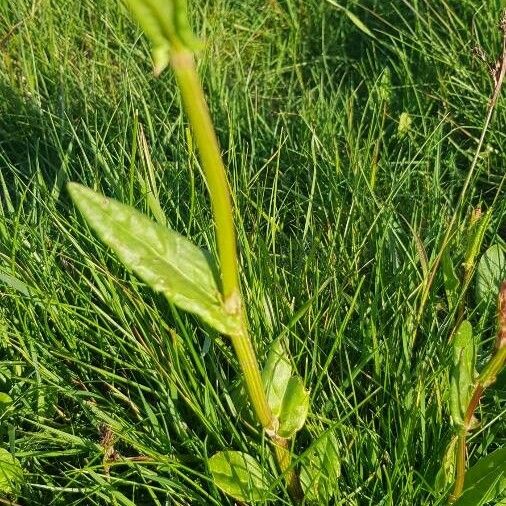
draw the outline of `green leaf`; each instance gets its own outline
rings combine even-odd
[[[188,20],[186,0],[123,0],[147,36],[151,40],[154,65],[156,75],[160,74],[169,63],[172,49],[176,50],[185,49],[195,49],[199,45],[190,28]]]
[[[502,448],[479,460],[474,466],[470,468],[466,474],[463,492],[459,499],[454,506],[480,506],[488,502],[492,502],[498,504],[499,499],[506,499],[506,448]]]
[[[270,484],[274,480],[260,466],[254,458],[246,453],[235,451],[224,451],[213,455],[209,461],[209,466],[215,485],[227,494],[240,501],[251,502],[264,501],[270,498],[271,494],[270,489]]]
[[[476,295],[478,304],[483,305],[487,305],[495,302],[501,282],[506,276],[506,256],[503,249],[499,244],[495,244],[488,249],[482,256],[478,264],[476,275]]]
[[[13,403],[13,401],[11,397],[6,393],[2,392],[0,392],[0,417],[6,412]]]
[[[302,379],[298,376],[292,376],[292,367],[288,355],[288,347],[285,339],[281,337],[272,343],[262,374],[263,383],[266,391],[268,402],[274,416],[279,419],[279,425],[278,434],[283,437],[290,438],[304,425],[309,407],[309,392],[305,390]]]
[[[448,305],[449,310],[451,310],[457,306],[459,298],[459,292],[460,282],[455,272],[454,266],[451,258],[448,252],[446,250],[442,257],[442,268],[444,284]]]
[[[20,487],[23,481],[23,471],[17,459],[13,455],[3,448],[0,448],[0,495],[17,495]]]
[[[304,384],[302,378],[298,376],[292,376],[289,381],[284,395],[279,418],[279,423],[278,434],[283,437],[290,438],[303,427],[306,420],[309,408],[309,392],[304,388]]]
[[[437,492],[443,492],[454,482],[456,465],[456,451],[458,436],[454,436],[446,448],[442,461],[441,467],[437,474],[434,487]]]
[[[469,321],[466,320],[462,322],[453,338],[453,362],[450,374],[450,410],[453,421],[457,426],[462,426],[465,413],[469,404],[472,393],[472,388],[474,381],[474,375],[476,355],[474,338],[473,337],[472,327]]]
[[[338,443],[335,437],[331,432],[327,432],[322,436],[304,453],[300,477],[306,501],[322,505],[327,503],[338,493],[338,479],[340,475],[340,460],[338,450]]]
[[[224,334],[236,334],[240,326],[240,320],[225,311],[212,267],[206,254],[183,236],[154,222],[131,207],[120,203],[75,183],[69,183],[68,190],[73,200],[90,225],[104,242],[117,253],[124,265],[131,269],[154,290],[164,293],[168,300],[180,308],[196,314],[213,327]]]
[[[281,336],[272,343],[262,374],[262,378],[268,401],[270,407],[274,416],[279,417],[284,397],[292,372],[292,368],[289,358],[285,339]]]

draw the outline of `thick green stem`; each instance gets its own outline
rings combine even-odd
[[[201,161],[211,198],[215,222],[224,302],[226,310],[240,319],[242,323],[240,332],[230,336],[243,374],[246,386],[256,417],[273,441],[275,455],[281,470],[285,476],[290,494],[296,502],[301,502],[303,495],[297,473],[291,467],[291,453],[288,447],[288,441],[276,435],[278,421],[272,414],[266,395],[261,376],[259,365],[248,332],[245,313],[243,307],[239,282],[239,267],[231,198],[227,178],[218,143],[205,99],[204,93],[198,77],[192,52],[186,50],[179,50],[172,55],[171,61],[180,90],[184,107],[189,119],[200,155]]]
[[[289,441],[286,439],[278,436],[273,438],[274,450],[278,464],[286,480],[288,491],[293,500],[298,504],[303,500],[304,496],[299,477],[296,471],[291,467],[291,453],[289,447]]]
[[[454,488],[449,500],[449,503],[452,504],[459,498],[462,492],[464,485],[465,477],[466,455],[466,431],[462,431],[458,437],[456,460],[456,478]]]
[[[259,367],[251,341],[247,335],[239,335],[235,336],[231,336],[233,346],[242,370],[247,390],[253,406],[256,415],[263,428],[267,430],[269,434],[275,433],[276,429],[277,421],[272,415],[271,410],[268,404],[261,376]]]
[[[185,111],[188,116],[199,152],[211,199],[216,227],[216,232],[224,301],[230,311],[240,313],[240,298],[236,239],[233,221],[232,206],[227,178],[214,128],[212,123],[202,87],[196,71],[193,55],[189,50],[181,50],[172,55],[171,63],[179,86]]]
[[[226,173],[216,136],[201,84],[196,70],[193,54],[187,50],[180,50],[172,55],[172,64],[181,93],[184,107],[189,119],[198,148],[212,203],[215,222],[224,303],[227,311],[237,316],[242,322],[246,321],[242,306],[239,282],[237,250],[232,205]],[[247,325],[243,323],[241,332],[231,337],[254,409],[256,415],[263,428],[270,430],[275,429],[275,420],[272,415],[262,383],[257,359],[247,331]]]

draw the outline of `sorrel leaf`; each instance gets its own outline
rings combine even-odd
[[[199,316],[212,327],[225,334],[235,333],[240,322],[225,311],[210,261],[204,252],[187,239],[176,232],[152,221],[146,216],[131,207],[109,198],[76,183],[70,183],[67,188],[73,200],[87,221],[104,243],[116,252],[125,266],[131,269],[154,290],[165,294],[168,300],[177,306]]]
[[[290,438],[303,427],[309,410],[309,392],[304,388],[304,384],[302,378],[298,376],[292,376],[289,381],[283,399],[281,410],[279,417],[279,424],[278,434],[283,437]]]
[[[287,347],[283,338],[278,338],[272,343],[262,374],[262,378],[268,401],[270,407],[274,416],[279,417],[283,401],[287,386],[292,374],[292,367],[288,355]]]

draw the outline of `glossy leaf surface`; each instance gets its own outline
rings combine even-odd
[[[146,216],[131,207],[109,198],[78,184],[70,183],[68,187],[71,197],[89,224],[106,245],[115,251],[125,265],[133,271],[154,290],[164,293],[168,300],[184,310],[194,313],[220,332],[227,334],[235,333],[240,323],[238,319],[226,313],[221,302],[221,296],[214,275],[212,267],[206,254],[187,239],[176,232],[152,221]]]

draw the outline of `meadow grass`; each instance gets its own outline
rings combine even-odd
[[[452,433],[448,409],[449,338],[455,319],[446,306],[442,276],[437,274],[422,312],[420,297],[464,184],[483,124],[492,85],[486,71],[470,54],[476,42],[494,57],[501,47],[497,24],[502,2],[406,0],[402,2],[293,0],[192,1],[195,32],[206,42],[198,62],[233,188],[245,298],[255,345],[262,362],[270,342],[281,334],[287,336],[295,365],[311,392],[310,417],[296,444],[301,456],[315,436],[328,429],[336,433],[343,467],[336,504],[404,505],[445,503],[434,490],[434,478]],[[275,463],[243,399],[237,365],[228,342],[148,289],[93,235],[70,202],[64,186],[70,179],[94,187],[168,224],[203,247],[214,250],[212,218],[194,146],[171,72],[158,79],[152,77],[147,45],[119,2],[112,0],[13,0],[0,4],[0,390],[11,394],[16,408],[0,415],[2,445],[13,450],[27,472],[20,503],[62,505],[233,504],[213,486],[206,468],[208,458],[223,448],[247,451],[275,474]],[[506,112],[504,97],[499,103],[458,219],[458,233],[450,249],[457,266],[466,251],[462,239],[471,209],[481,206],[493,211],[483,246],[504,241],[506,233],[505,164]],[[482,400],[483,423],[470,439],[470,463],[506,443],[504,375]],[[494,306],[477,311],[470,293],[465,312],[482,333],[479,364],[487,358],[495,335]],[[281,478],[272,486],[279,505],[291,503]],[[362,28],[334,4],[345,6],[365,24]]]

